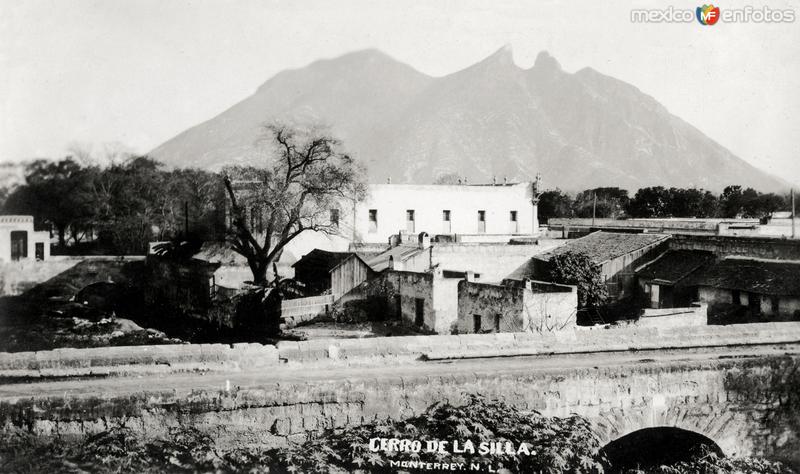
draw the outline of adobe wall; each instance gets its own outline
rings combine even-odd
[[[436,325],[433,295],[433,275],[429,273],[398,271],[388,271],[385,276],[386,282],[392,289],[392,294],[389,303],[394,312],[395,304],[393,297],[400,296],[401,318],[407,325],[414,325],[416,316],[416,299],[424,299],[423,308],[424,328],[433,331]]]
[[[800,260],[800,240],[783,239],[779,238],[749,237],[714,236],[701,236],[673,235],[669,242],[669,248],[673,250],[702,250],[712,252],[719,257],[730,256],[742,256],[756,258],[787,260]]]
[[[539,332],[559,331],[577,328],[577,312],[578,304],[577,287],[567,287],[569,291],[564,291],[564,285],[557,285],[562,288],[549,291],[535,288],[535,283],[532,291],[525,291],[525,308],[524,315],[526,319],[526,326],[525,330]]]
[[[466,271],[470,270],[480,274],[480,281],[498,283],[504,279],[516,269],[526,264],[532,256],[545,252],[560,244],[555,242],[547,242],[540,245],[477,244],[457,244],[437,243],[432,246],[433,251],[431,259],[433,265],[439,265],[443,270]]]
[[[503,332],[524,331],[524,319],[525,289],[520,287],[504,286],[461,280],[458,285],[458,321],[457,326],[459,334],[472,334],[478,332]],[[475,326],[476,316],[480,316],[480,328],[477,332]],[[498,330],[496,317],[500,317]]]

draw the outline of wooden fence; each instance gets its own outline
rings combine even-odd
[[[281,303],[281,318],[285,327],[292,327],[301,322],[309,320],[319,315],[327,313],[334,300],[333,294],[311,297],[283,300]]]

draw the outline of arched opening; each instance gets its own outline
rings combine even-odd
[[[609,443],[599,451],[608,461],[608,467],[607,472],[623,472],[629,469],[645,469],[687,461],[691,460],[704,451],[710,451],[722,456],[723,452],[714,441],[703,435],[695,432],[673,427],[655,427],[642,429],[623,436]]]

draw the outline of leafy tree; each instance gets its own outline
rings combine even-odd
[[[574,208],[576,216],[585,218],[592,217],[594,213],[599,218],[610,218],[617,219],[624,216],[630,199],[627,190],[616,187],[601,187],[587,190],[576,195],[574,202]],[[596,198],[596,207],[595,204],[595,196]]]
[[[446,173],[440,175],[434,180],[433,184],[442,185],[450,185],[461,184],[461,178],[458,174],[454,173]]]
[[[38,160],[28,165],[25,172],[26,178],[25,185],[18,187],[7,199],[5,211],[9,212],[33,215],[40,224],[52,226],[57,232],[60,248],[66,246],[67,230],[72,227],[76,241],[78,229],[87,225],[94,215],[94,209],[91,192],[91,182],[96,169],[92,168],[84,168],[69,157],[57,162]]]
[[[717,211],[717,199],[715,195],[708,191],[695,188],[676,188],[674,187],[662,192],[665,203],[663,210],[663,217],[690,217],[695,218],[712,217],[716,215]]]
[[[608,298],[608,292],[602,277],[600,269],[585,253],[568,251],[551,257],[549,264],[550,281],[557,283],[578,286],[578,299],[579,309],[587,308],[594,309],[604,305]]]
[[[539,216],[543,223],[547,223],[550,218],[561,218],[570,217],[572,213],[572,200],[569,195],[563,192],[559,189],[546,191],[541,194],[538,206],[538,210]]]
[[[115,164],[99,173],[93,183],[93,200],[96,206],[96,224],[99,229],[100,240],[106,245],[120,253],[146,253],[148,244],[155,235],[154,230],[163,226],[163,215],[159,212],[168,196],[165,190],[165,175],[160,169],[162,165],[153,159],[146,157],[136,157],[119,164]]]
[[[732,185],[725,187],[722,194],[720,197],[720,217],[727,218],[735,218],[742,214],[744,203],[743,191],[741,186],[737,185]]]
[[[632,217],[643,218],[666,217],[668,214],[669,192],[662,186],[648,187],[639,189],[632,200],[628,203],[628,212]]]
[[[361,169],[350,156],[340,151],[341,145],[337,139],[323,133],[304,132],[282,125],[274,125],[267,128],[273,140],[275,158],[267,168],[232,168],[225,171],[224,184],[229,198],[232,221],[231,241],[233,250],[245,257],[252,272],[255,284],[267,285],[267,270],[277,261],[286,245],[303,232],[309,230],[335,234],[339,227],[330,221],[330,210],[339,207],[344,200],[361,199],[366,192]]]

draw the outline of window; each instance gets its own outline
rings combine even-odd
[[[446,222],[450,222],[451,218],[451,211],[449,210],[444,210],[442,211],[443,221]]]
[[[732,304],[739,305],[741,305],[741,295],[739,290],[732,290],[731,294],[732,296]]]
[[[518,220],[517,211],[515,210],[511,210],[509,214],[509,232],[513,234],[514,233],[518,233]]]
[[[449,210],[443,210],[442,213],[442,219],[443,223],[442,230],[443,234],[450,234],[452,229],[451,226],[451,211]]]
[[[517,222],[517,212],[516,210],[512,210],[511,212],[510,210],[510,215],[509,217],[511,222]]]
[[[494,326],[495,332],[499,332],[500,331],[500,327],[501,315],[497,314],[494,318]]]
[[[413,210],[407,210],[406,213],[406,230],[411,233],[415,233],[415,211]]]
[[[340,213],[339,209],[333,208],[334,209],[330,209],[330,225],[338,227],[339,224],[340,214]]]
[[[473,332],[476,333],[480,333],[482,325],[481,324],[481,315],[473,315]]]
[[[422,327],[424,324],[424,299],[420,298],[416,298],[415,301],[415,322],[414,322],[417,327]]]
[[[478,233],[485,233],[486,231],[486,211],[484,210],[479,210],[478,213]]]
[[[369,222],[369,233],[373,233],[377,232],[378,221],[377,220],[377,209],[370,209],[368,218]]]

